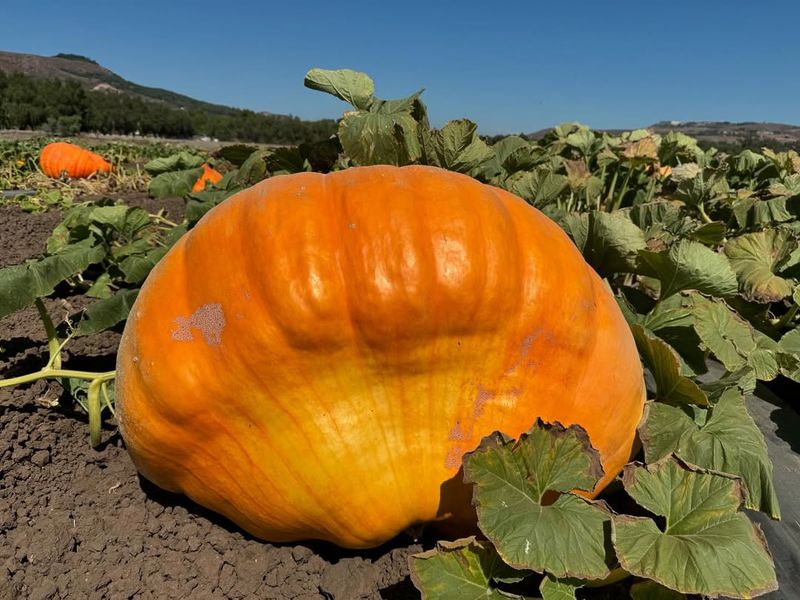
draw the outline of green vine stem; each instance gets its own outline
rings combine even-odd
[[[104,381],[98,378],[91,381],[88,390],[87,401],[90,441],[91,446],[95,448],[101,444],[102,408],[100,398],[101,389],[104,385]]]
[[[611,208],[611,212],[618,210],[622,204],[624,197],[627,192],[631,177],[634,169],[633,169],[632,165],[628,167],[628,171],[619,194],[617,198],[614,201]]]
[[[61,352],[62,346],[58,339],[54,325],[41,298],[35,298],[35,305],[42,321],[46,332],[48,343],[49,359],[46,368],[61,369]]]
[[[115,371],[101,372],[97,372],[81,371],[65,369],[56,369],[46,367],[39,371],[16,377],[7,379],[0,379],[0,388],[9,387],[32,382],[40,379],[51,378],[70,378],[107,381],[115,378]]]

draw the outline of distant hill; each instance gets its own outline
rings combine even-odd
[[[164,89],[144,86],[127,80],[89,58],[74,54],[61,54],[51,57],[0,51],[0,71],[7,74],[19,73],[39,79],[58,79],[76,81],[86,90],[91,91],[120,92],[142,99],[161,102],[173,108],[208,111],[213,114],[232,114],[238,109],[202,101]]]
[[[734,151],[746,148],[757,150],[765,146],[777,150],[793,149],[800,150],[800,126],[778,123],[711,121],[661,121],[643,128],[662,135],[671,131],[683,133],[697,139],[700,145],[704,147],[712,146],[725,151]],[[530,140],[539,140],[553,129],[544,129],[520,135]],[[618,129],[604,129],[608,134],[617,135],[628,130]],[[491,140],[503,136],[491,136]]]
[[[174,137],[207,136],[220,139],[283,144],[294,144],[327,138],[337,130],[335,120],[304,121],[294,116],[256,112],[202,101],[164,89],[145,86],[127,80],[88,57],[74,54],[60,54],[51,57],[0,51],[0,77],[5,83],[0,86],[0,128],[42,129],[67,135],[83,131],[97,131],[105,133],[136,133]]]
[[[775,123],[743,122],[736,123],[724,121],[719,122],[705,121],[694,122],[686,121],[662,121],[647,127],[661,134],[671,131],[677,131],[696,138],[702,143],[722,148],[729,145],[735,145],[751,148],[758,148],[765,146],[775,149],[784,148],[800,148],[800,126],[794,125]]]

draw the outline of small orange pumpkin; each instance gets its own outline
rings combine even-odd
[[[197,180],[193,186],[192,191],[195,192],[203,191],[206,186],[206,182],[210,182],[214,184],[218,182],[223,178],[222,174],[206,163],[202,165],[203,169],[203,173]]]
[[[54,178],[59,178],[64,174],[71,178],[85,178],[99,172],[109,172],[112,166],[99,155],[74,144],[63,142],[53,142],[45,146],[40,153],[40,166],[45,175]]]
[[[145,478],[223,514],[255,536],[277,542],[321,538],[352,549],[377,546],[415,523],[450,519],[451,524],[475,522],[459,471],[462,456],[495,429],[517,437],[537,420],[583,425],[600,454],[605,473],[592,497],[618,474],[631,455],[645,397],[642,368],[633,337],[610,291],[556,224],[516,196],[461,175],[430,167],[373,166],[323,174],[307,173],[269,178],[216,206],[168,252],[147,279],[131,312],[118,353],[116,390],[120,428],[134,462]]]

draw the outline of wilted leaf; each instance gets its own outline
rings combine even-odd
[[[702,169],[695,163],[686,163],[673,167],[671,174],[671,179],[679,183],[689,180],[695,179],[697,177],[702,173]]]
[[[604,527],[610,517],[604,510],[569,492],[574,489],[592,490],[603,473],[598,453],[590,445],[586,432],[578,426],[564,427],[559,424],[547,425],[538,420],[530,431],[514,442],[497,433],[484,439],[478,449],[464,456],[464,481],[474,484],[473,501],[477,509],[479,526],[506,563],[516,568],[547,572],[558,578],[572,577],[599,580],[608,574]],[[545,501],[546,492],[562,492],[552,504]]]
[[[647,137],[643,137],[635,141],[630,142],[623,145],[622,156],[633,162],[640,163],[654,162],[658,157],[658,146],[655,139],[648,135]]]
[[[630,497],[651,512],[665,517],[666,524],[663,532],[652,519],[622,515],[613,517],[613,542],[622,568],[633,575],[653,580],[674,590],[684,593],[704,594],[713,597],[724,595],[736,598],[746,598],[778,589],[773,563],[760,529],[738,510],[743,500],[743,489],[738,480],[710,473],[694,472],[684,468],[672,458],[646,467],[627,465],[623,475],[623,484]]]
[[[776,302],[790,295],[794,288],[793,283],[775,274],[778,267],[790,254],[794,244],[790,243],[791,238],[787,232],[773,229],[753,233],[747,233],[730,240],[725,246],[724,250],[737,276],[742,294],[748,300],[764,303]]]
[[[689,404],[706,405],[708,401],[704,393],[693,380],[681,375],[681,365],[677,353],[664,341],[649,333],[640,325],[632,325],[631,329],[639,352],[645,364],[655,378],[657,395],[659,400],[676,404]]]
[[[781,518],[778,503],[772,481],[772,467],[763,436],[747,411],[742,394],[734,388],[723,393],[716,405],[707,409],[694,409],[699,416],[698,422],[681,409],[660,403],[647,403],[646,420],[639,429],[647,463],[657,462],[673,453],[686,462],[701,468],[731,474],[742,478],[747,488],[746,507],[765,512],[774,518]]]
[[[425,600],[481,600],[485,599],[504,600],[523,597],[502,593],[495,588],[495,580],[520,579],[526,574],[515,570],[504,563],[490,543],[470,537],[452,542],[440,541],[433,550],[414,555],[409,560],[412,581]]]

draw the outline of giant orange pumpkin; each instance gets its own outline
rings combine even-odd
[[[109,172],[112,166],[99,155],[76,145],[64,142],[55,142],[45,145],[40,154],[40,166],[44,174],[52,178],[59,178],[64,174],[71,178],[85,178],[99,172]]]
[[[273,542],[319,538],[352,548],[376,546],[413,524],[464,514],[464,495],[457,491],[462,455],[495,429],[516,437],[537,419],[583,425],[600,454],[606,472],[595,493],[615,477],[630,457],[644,402],[643,378],[635,343],[611,293],[556,224],[515,196],[462,175],[431,168],[375,166],[327,174],[306,173],[272,178],[239,193],[211,211],[171,249],[148,278],[131,312],[118,353],[117,399],[120,427],[134,463],[147,479],[223,514],[254,535]]]

